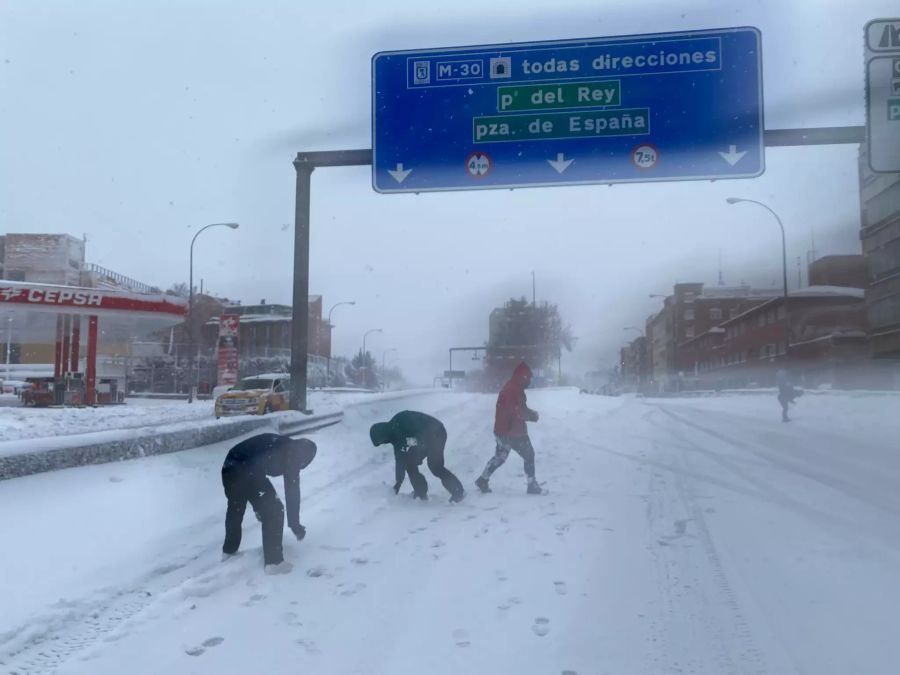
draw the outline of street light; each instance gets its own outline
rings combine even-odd
[[[633,326],[627,326],[623,328],[623,331],[632,330],[636,331],[640,334],[643,335],[644,331],[641,329],[637,327]]]
[[[197,238],[203,231],[212,227],[216,227],[223,226],[232,229],[238,229],[239,223],[214,223],[205,226],[196,232],[191,241],[190,249],[189,280],[189,301],[188,324],[189,357],[188,366],[188,380],[189,386],[188,403],[192,403],[194,394],[194,380],[193,376],[195,343],[194,332],[193,309],[193,257],[194,245]]]
[[[366,341],[369,334],[384,332],[379,328],[371,329],[365,332],[363,338],[363,344],[361,356],[361,362],[360,366],[363,371],[367,370],[364,364],[365,355],[367,354],[366,347]],[[362,383],[365,384],[365,381]]]
[[[333,326],[331,322],[331,318],[333,310],[336,308],[343,305],[356,305],[355,301],[343,301],[335,304],[331,307],[328,313],[329,341],[329,352],[327,360],[326,382],[326,386],[328,386],[330,382],[330,374],[331,352],[332,352],[331,345],[331,333]]]
[[[790,341],[790,328],[788,308],[788,280],[785,230],[782,221],[776,212],[767,205],[759,201],[741,198],[730,197],[725,200],[730,205],[737,204],[743,202],[755,204],[762,207],[772,214],[777,222],[781,232],[783,273],[783,293],[785,316],[785,323],[784,327],[785,337],[785,360],[787,357],[787,352]]]
[[[398,350],[395,348],[389,348],[383,351],[382,367],[383,390],[386,391],[386,382],[387,384],[386,375],[386,355],[391,352],[395,352]]]

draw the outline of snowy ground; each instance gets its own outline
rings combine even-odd
[[[315,434],[321,453],[302,478],[305,542],[286,541],[286,555],[297,567],[285,578],[263,575],[258,524],[247,515],[243,556],[219,563],[224,505],[218,473],[227,445],[121,463],[70,470],[0,482],[0,527],[5,543],[0,565],[0,668],[13,673],[115,674],[344,673],[404,675],[478,673],[660,674],[795,673],[887,675],[898,671],[900,614],[900,426],[894,398],[805,397],[795,409],[796,422],[782,425],[776,401],[763,397],[674,400],[611,399],[549,390],[529,395],[542,420],[532,427],[540,479],[547,482],[549,496],[525,496],[521,463],[514,457],[494,475],[493,492],[450,506],[438,481],[430,477],[432,499],[425,504],[392,493],[392,454],[368,444],[367,426],[407,406],[438,414],[449,428],[448,465],[469,486],[493,449],[490,431],[493,397],[444,393],[397,401],[374,401],[348,408],[344,424]]]

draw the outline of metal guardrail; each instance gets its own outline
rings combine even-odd
[[[315,431],[341,422],[344,415],[342,411],[317,415],[310,415],[297,420],[297,413],[277,413],[270,415],[201,424],[193,428],[165,431],[165,426],[157,432],[137,437],[130,435],[132,430],[125,430],[125,438],[107,441],[85,440],[82,444],[0,456],[0,480],[8,479],[68,468],[107,463],[182,451],[227,441],[257,430],[261,433],[268,430],[294,436]]]

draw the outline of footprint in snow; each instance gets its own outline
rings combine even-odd
[[[225,639],[221,637],[212,637],[203,641],[200,646],[196,646],[185,650],[185,654],[192,656],[199,656],[205,653],[206,649],[215,647],[221,644]]]
[[[361,566],[368,564],[369,560],[367,558],[363,557],[355,557],[351,559],[351,561],[354,565]]]
[[[554,584],[555,590],[557,594],[562,596],[567,594],[567,586],[566,582],[562,581],[555,581]]]
[[[308,577],[317,578],[325,576],[332,576],[328,572],[327,568],[321,565],[308,569],[306,573]]]
[[[249,607],[254,605],[266,599],[268,595],[262,594],[255,594],[250,596],[250,597],[247,601],[243,603],[244,606]]]
[[[307,639],[299,639],[294,642],[299,646],[303,647],[307,654],[312,655],[317,655],[321,653],[321,652],[317,645],[314,641]]]
[[[282,615],[282,618],[285,623],[290,626],[302,626],[302,622],[300,622],[298,614],[292,611],[288,611]]]
[[[549,619],[544,617],[537,617],[533,626],[532,625],[532,630],[537,636],[541,637],[546,636],[549,632]]]
[[[457,629],[453,631],[452,635],[454,639],[457,646],[461,648],[465,648],[471,645],[468,632],[464,629]]]
[[[497,606],[502,611],[506,611],[510,609],[514,606],[520,605],[521,601],[518,597],[511,597],[505,602]]]
[[[339,593],[342,597],[350,597],[355,595],[366,588],[366,584],[362,583],[357,583],[352,586],[342,588]],[[340,587],[343,585],[339,585],[339,589]]]

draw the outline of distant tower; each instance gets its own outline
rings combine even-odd
[[[723,270],[722,263],[722,250],[721,247],[718,251],[718,286],[724,286]]]

